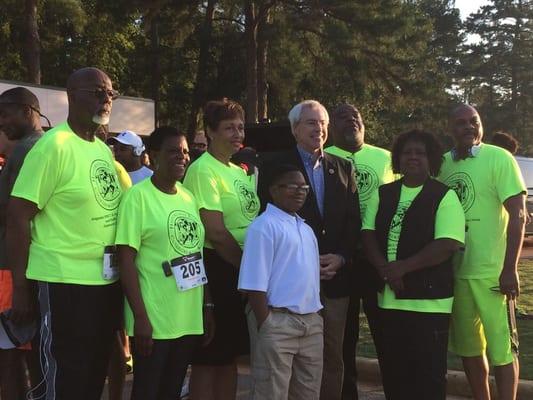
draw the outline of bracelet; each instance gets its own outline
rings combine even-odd
[[[204,305],[203,303],[203,308],[209,308],[213,309],[215,308],[215,304],[213,303],[205,303]]]

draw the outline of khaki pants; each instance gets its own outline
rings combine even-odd
[[[328,298],[323,295],[321,299],[324,307],[321,312],[324,319],[324,360],[320,398],[322,400],[340,400],[342,395],[342,390],[344,373],[343,350],[344,335],[348,308],[349,304],[349,297],[335,298]]]
[[[319,396],[322,371],[323,344],[323,321],[321,316],[317,313],[302,315],[276,310],[272,310],[258,332],[254,312],[250,310],[247,313],[251,344],[251,362],[253,382],[253,400],[318,400]]]

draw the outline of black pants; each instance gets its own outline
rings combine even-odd
[[[383,354],[382,373],[385,392],[387,400],[446,400],[447,349],[450,314],[413,312],[396,310],[382,310],[381,313],[383,325]]]
[[[134,376],[131,400],[175,400],[180,398],[180,393],[187,368],[191,361],[193,352],[199,340],[200,335],[189,335],[177,339],[161,340],[153,340],[152,353],[148,356],[141,356],[136,352],[135,343],[135,339],[131,336],[130,341],[134,365]]]
[[[119,283],[100,286],[38,282],[41,319],[41,334],[39,347],[41,354],[41,366],[44,378],[43,384],[45,388],[45,400],[99,400],[104,386],[111,349],[122,311],[122,293]]]
[[[378,359],[381,366],[381,348],[379,335],[382,329],[379,320],[379,311],[377,303],[377,274],[367,260],[361,258],[355,261],[355,268],[356,272],[353,277],[355,290],[350,296],[350,300],[347,317],[343,347],[344,375],[342,394],[342,400],[358,400],[356,359],[356,350],[359,337],[360,321],[359,319],[361,302],[366,316],[377,353]]]

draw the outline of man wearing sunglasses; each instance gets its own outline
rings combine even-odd
[[[195,161],[198,158],[205,152],[207,151],[208,145],[208,138],[204,131],[197,131],[190,140],[189,143],[191,162]]]
[[[113,146],[113,150],[116,160],[125,168],[129,175],[133,185],[153,175],[153,171],[142,164],[142,155],[145,150],[145,147],[141,138],[141,137],[132,131],[127,130],[120,133],[115,137],[112,137],[107,140],[107,143]]]
[[[113,251],[117,210],[122,194],[111,151],[95,134],[100,126],[109,122],[113,99],[118,96],[107,74],[95,68],[84,68],[72,73],[67,82],[69,109],[67,120],[46,133],[28,154],[15,183],[8,211],[7,245],[10,250],[7,263],[13,270],[14,288],[12,319],[16,324],[29,320],[36,314],[30,293],[30,287],[37,286],[40,312],[41,352],[45,389],[45,399],[100,399],[107,369],[112,342],[120,320],[122,298]]]

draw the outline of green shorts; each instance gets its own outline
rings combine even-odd
[[[494,290],[499,286],[498,278],[488,278],[484,279],[455,279],[454,301],[451,319],[449,349],[458,355],[464,357],[474,357],[486,354],[491,365],[496,366],[506,365],[513,362],[515,356],[518,352],[518,339],[514,314],[514,302],[507,302],[506,297],[499,292]]]

